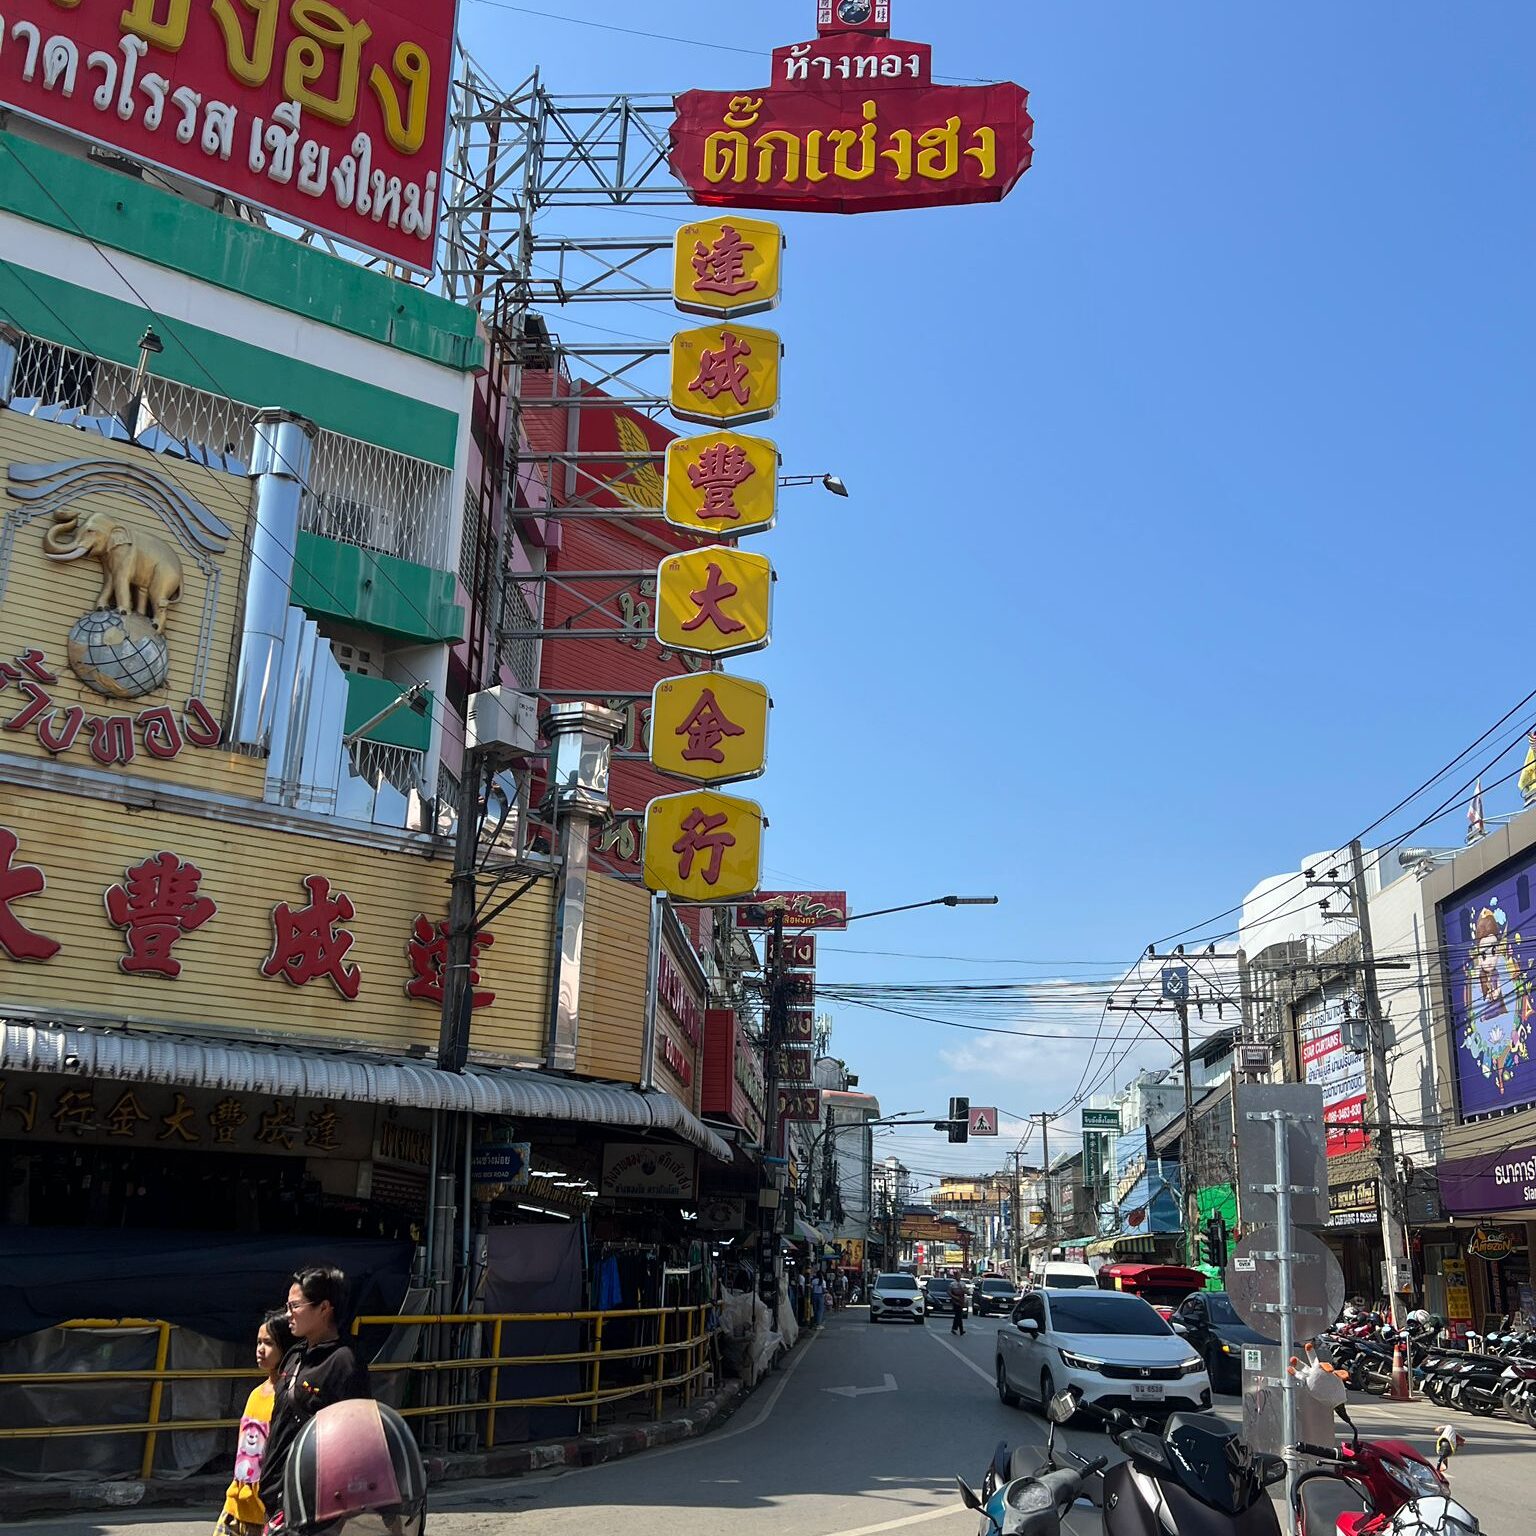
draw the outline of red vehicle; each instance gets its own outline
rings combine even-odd
[[[1410,1502],[1447,1496],[1449,1485],[1426,1457],[1405,1441],[1395,1439],[1361,1440],[1357,1431],[1338,1448],[1300,1444],[1299,1451],[1324,1462],[1324,1467],[1303,1473],[1296,1481],[1294,1500],[1298,1529],[1306,1536],[1318,1536],[1317,1526],[1326,1528],[1327,1512],[1309,1508],[1302,1490],[1326,1481],[1346,1483],[1365,1504],[1364,1510],[1347,1509],[1334,1516],[1334,1536],[1385,1536],[1394,1516]],[[1459,1529],[1456,1525],[1446,1524],[1447,1531]]]
[[[1105,1265],[1098,1271],[1098,1284],[1101,1289],[1122,1291],[1140,1296],[1151,1304],[1166,1321],[1174,1310],[1188,1295],[1206,1288],[1206,1277],[1201,1271],[1183,1266],[1139,1263]]]

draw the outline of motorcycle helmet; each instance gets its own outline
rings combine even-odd
[[[1431,1322],[1431,1314],[1425,1309],[1419,1308],[1408,1313],[1407,1322],[1418,1328],[1427,1328]]]
[[[1392,1536],[1477,1536],[1480,1530],[1476,1517],[1454,1500],[1443,1495],[1419,1499],[1402,1507],[1394,1517],[1388,1529]]]
[[[394,1409],[366,1398],[339,1402],[323,1408],[298,1432],[284,1474],[284,1529],[291,1536],[420,1536],[425,1518],[426,1476],[421,1456],[408,1426]]]

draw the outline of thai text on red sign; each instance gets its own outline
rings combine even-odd
[[[706,205],[850,213],[1001,200],[1031,164],[1033,125],[1024,88],[1007,82],[978,86],[945,86],[932,83],[930,46],[846,31],[774,51],[771,84],[743,91],[689,91],[677,96],[669,164],[696,202]]]
[[[836,891],[763,891],[736,907],[736,927],[740,929],[768,928],[773,926],[776,914],[782,914],[784,929],[845,929],[848,921],[847,893]]]
[[[70,6],[67,0],[12,0],[5,8],[8,35],[0,52],[0,104],[417,269],[431,271],[452,72],[455,0],[429,0],[409,7],[391,0],[130,0],[125,4]]]

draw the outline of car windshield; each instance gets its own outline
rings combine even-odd
[[[1241,1321],[1226,1294],[1222,1293],[1210,1293],[1205,1298],[1209,1320],[1216,1324],[1241,1325]]]
[[[1107,1334],[1149,1337],[1168,1336],[1172,1330],[1151,1306],[1139,1298],[1109,1293],[1095,1293],[1050,1298],[1050,1324],[1055,1332]]]
[[[889,1274],[878,1277],[877,1288],[889,1291],[916,1291],[918,1287],[915,1278],[906,1275]]]
[[[1013,1287],[1010,1281],[1004,1280],[986,1280],[981,1283],[981,1289],[988,1294],[1009,1295],[1013,1294]]]
[[[1075,1272],[1055,1272],[1047,1271],[1044,1280],[1045,1285],[1056,1289],[1095,1288],[1097,1284],[1095,1276],[1091,1273],[1082,1274]]]

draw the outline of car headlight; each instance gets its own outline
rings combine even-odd
[[[1099,1359],[1073,1353],[1061,1348],[1059,1352],[1063,1362],[1069,1368],[1093,1372],[1099,1371],[1105,1362]]]
[[[1197,1355],[1192,1355],[1179,1363],[1179,1369],[1182,1375],[1191,1374],[1205,1369],[1205,1361]]]

